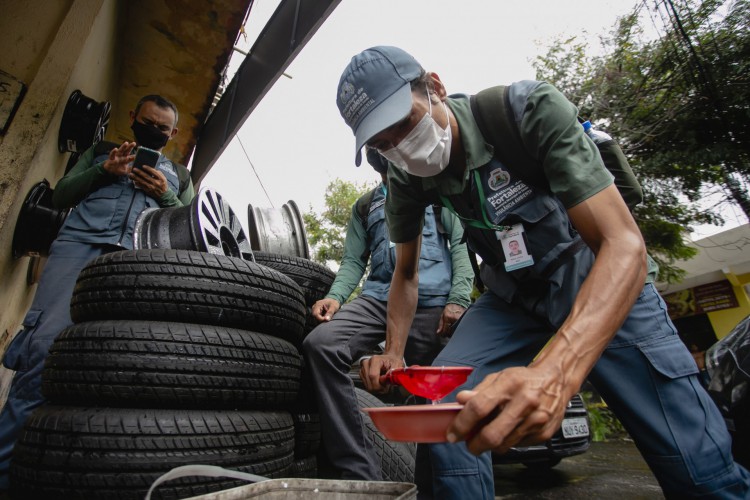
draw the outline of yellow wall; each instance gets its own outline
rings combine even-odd
[[[738,276],[730,276],[729,278],[732,283],[734,292],[739,304],[739,307],[708,313],[708,317],[712,325],[717,338],[720,339],[727,335],[737,323],[738,323],[750,313],[750,300],[744,286],[750,284],[750,274]]]
[[[27,84],[27,92],[0,144],[0,277],[0,354],[18,330],[33,297],[36,286],[28,286],[27,280],[30,258],[12,259],[12,239],[16,221],[24,198],[33,185],[45,178],[54,186],[64,172],[69,154],[59,154],[57,147],[58,131],[63,110],[71,92],[77,89],[98,101],[110,100],[116,87],[118,75],[114,74],[118,2],[99,0],[52,0],[34,9],[35,2],[3,2],[3,11],[0,19],[0,69]],[[6,370],[0,369],[0,395],[8,382]]]

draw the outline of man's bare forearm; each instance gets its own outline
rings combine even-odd
[[[403,357],[407,338],[417,308],[419,279],[418,274],[418,262],[421,242],[419,238],[407,243],[397,244],[396,249],[396,265],[390,288],[388,304],[385,354]]]
[[[579,291],[569,315],[552,340],[532,365],[537,366],[546,365],[559,372],[560,380],[565,380],[566,397],[572,397],[626,318],[643,287],[647,270],[645,245],[635,224],[628,221],[619,229],[609,233],[591,236],[582,231],[584,238],[589,243],[596,255],[595,263]],[[573,210],[585,211],[593,210],[597,207],[583,206]],[[590,218],[591,214],[584,214],[584,218]]]

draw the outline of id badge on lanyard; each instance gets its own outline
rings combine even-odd
[[[525,242],[525,232],[522,224],[518,223],[508,227],[502,231],[496,231],[496,236],[502,246],[505,257],[504,264],[506,271],[510,271],[533,265],[534,264],[533,257],[527,250]]]

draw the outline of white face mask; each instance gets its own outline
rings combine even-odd
[[[396,166],[415,176],[428,177],[436,175],[443,171],[449,164],[451,143],[452,138],[449,119],[446,128],[442,129],[432,117],[432,106],[428,95],[430,106],[429,110],[415,127],[394,147],[380,153],[387,159]],[[447,105],[443,102],[447,118],[448,114]]]

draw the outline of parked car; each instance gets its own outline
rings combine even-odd
[[[706,369],[708,373],[708,391],[722,413],[733,440],[732,450],[735,460],[746,467],[750,467],[750,315],[739,322],[731,332],[709,348],[706,353]]]
[[[561,427],[552,438],[545,442],[535,445],[523,447],[514,447],[504,454],[493,454],[493,464],[500,464],[521,463],[530,468],[550,468],[555,466],[564,458],[581,454],[587,451],[590,446],[592,438],[588,413],[581,395],[577,394],[569,401]]]

